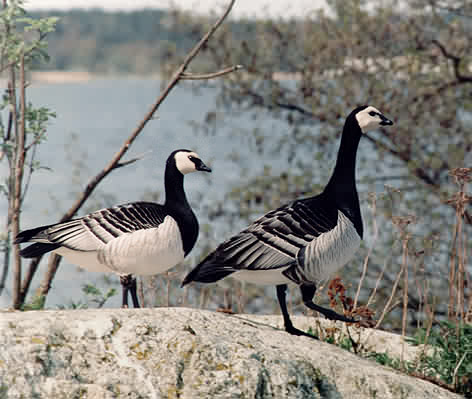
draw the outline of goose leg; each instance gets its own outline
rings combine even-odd
[[[276,288],[277,296],[283,317],[284,321],[285,330],[289,333],[293,335],[303,336],[307,336],[311,338],[317,339],[316,337],[294,327],[290,319],[287,308],[286,303],[286,294],[287,284],[277,285]]]
[[[356,320],[351,318],[346,317],[337,313],[330,309],[324,308],[318,305],[313,302],[313,298],[316,291],[316,286],[313,284],[301,284],[300,287],[301,292],[303,301],[306,306],[311,309],[315,310],[324,315],[327,319],[332,320],[336,320],[346,322],[356,322]]]
[[[132,299],[134,308],[140,308],[140,307],[137,295],[137,282],[135,277],[134,279],[131,275],[131,281],[130,285],[129,290],[131,294]]]
[[[132,281],[133,279],[131,275],[122,275],[124,276],[120,276],[120,282],[122,286],[122,308],[128,308],[128,290],[129,292],[132,286]]]

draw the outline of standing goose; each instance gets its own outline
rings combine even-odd
[[[128,291],[130,291],[134,307],[139,307],[136,289],[136,279],[131,275],[153,275],[164,272],[182,261],[191,250],[197,240],[199,228],[198,221],[187,200],[183,186],[184,175],[196,171],[212,172],[196,153],[185,149],[180,149],[171,153],[166,162],[165,177],[165,189],[166,199],[163,205],[150,202],[134,202],[100,210],[70,221],[39,227],[21,232],[16,237],[15,244],[26,242],[36,242],[20,251],[20,255],[26,258],[34,258],[51,251],[66,258],[69,262],[90,271],[99,272],[113,272],[119,275],[123,290],[122,305],[128,307]]]
[[[372,106],[360,106],[352,111],[346,119],[334,171],[324,191],[317,196],[296,200],[268,213],[255,221],[244,230],[221,244],[187,275],[182,284],[185,285],[193,281],[205,283],[215,282],[229,275],[243,281],[276,286],[277,296],[284,320],[285,330],[294,335],[309,335],[294,327],[288,314],[285,296],[288,282],[299,285],[305,306],[324,314],[328,319],[349,322],[355,321],[315,304],[313,300],[317,284],[342,267],[351,259],[359,247],[363,234],[363,227],[355,179],[355,167],[358,144],[363,133],[393,123]]]

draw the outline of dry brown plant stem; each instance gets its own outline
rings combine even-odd
[[[425,278],[422,279],[423,283],[420,282],[418,272],[418,264],[423,262],[425,260],[423,259],[418,262],[413,262],[413,279],[415,286],[418,298],[418,307],[417,311],[419,315],[424,312],[426,306],[424,303],[427,299],[427,282]],[[421,327],[420,323],[420,319],[418,317],[417,322],[417,328]]]
[[[458,264],[457,287],[457,299],[456,316],[457,320],[464,320],[464,274],[465,270],[463,260],[463,243],[462,220],[462,215],[461,208],[463,207],[462,202],[458,208],[457,232],[458,238],[458,246],[457,250],[458,254]],[[463,187],[461,187],[461,198],[464,193],[463,191]]]
[[[397,287],[399,283],[402,273],[402,269],[400,269],[397,275],[392,288],[391,294],[384,307],[381,315],[377,322],[375,327],[376,329],[380,326],[389,310],[390,310],[391,304],[395,295]]]
[[[378,288],[387,268],[390,258],[391,260],[391,255],[390,255],[385,259],[383,267],[380,273],[377,278],[374,288],[371,293],[367,302],[366,306],[369,307],[372,302],[375,298]]]
[[[469,280],[465,267],[467,254],[466,249],[466,231],[463,227],[463,221],[465,217],[466,204],[472,201],[472,197],[467,194],[466,189],[466,184],[472,180],[471,174],[472,168],[457,168],[451,170],[450,173],[459,187],[459,191],[451,198],[447,202],[455,207],[456,211],[456,221],[453,232],[453,238],[450,258],[448,317],[452,321],[456,321],[457,330],[459,327],[459,321],[466,321],[466,315],[468,316],[471,311],[470,307],[472,301],[469,297],[469,303],[466,305],[466,294],[465,289],[466,281]],[[469,305],[469,309],[465,308]]]
[[[371,205],[373,225],[373,236],[372,243],[364,260],[363,266],[363,270],[359,281],[356,294],[354,300],[353,306],[353,310],[356,310],[358,300],[363,282],[367,273],[368,263],[374,247],[379,236],[378,232],[378,228],[376,218],[376,198],[375,193],[370,193],[369,198],[371,201]]]
[[[426,331],[424,341],[422,348],[421,354],[418,358],[420,362],[425,357],[426,351],[428,347],[428,343],[432,328],[434,320],[434,305],[433,303],[430,309],[428,308],[424,309],[428,316]],[[424,377],[424,371],[422,374],[423,374]]]
[[[455,263],[456,257],[457,235],[457,212],[456,214],[456,225],[453,230],[452,244],[449,262],[449,292],[448,315],[448,319],[453,321],[454,315],[454,305],[456,294],[456,287],[454,283],[456,276],[456,270]]]
[[[402,342],[401,363],[404,364],[404,360],[405,340],[407,321],[408,311],[408,246],[409,236],[408,235],[403,239],[402,246],[402,267],[404,280],[403,281],[403,301],[402,324]]]

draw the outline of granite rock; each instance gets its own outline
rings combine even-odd
[[[281,316],[233,315],[188,308],[155,308],[151,309],[114,309],[14,312],[0,311],[0,398],[249,398],[322,398],[441,399],[461,397],[430,383],[411,377],[355,355],[338,347],[306,337],[292,336],[283,331]],[[415,357],[417,349],[402,343],[401,337],[381,331],[363,330],[361,335],[369,340],[372,350],[389,352],[391,356]],[[299,316],[293,318],[294,324],[301,329],[327,324],[325,320]]]

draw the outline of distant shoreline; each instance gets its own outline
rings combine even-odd
[[[96,79],[100,77],[100,75],[85,71],[60,71],[37,71],[31,72],[30,76],[30,80],[35,83],[58,83],[81,82],[87,82]]]
[[[70,71],[53,70],[49,71],[33,71],[28,74],[28,81],[34,84],[53,84],[76,83],[86,83],[95,80],[114,79],[118,78],[123,79],[160,79],[161,77],[160,73],[146,74],[129,74],[97,73],[85,71]],[[280,72],[274,72],[273,77],[274,80],[298,80],[301,78],[299,74]],[[4,75],[0,77],[0,87],[6,87],[7,79]]]
[[[111,74],[103,73],[103,74],[84,71],[66,71],[55,70],[51,71],[34,71],[29,73],[27,79],[30,82],[34,84],[53,84],[76,83],[86,83],[94,80],[118,78],[126,79],[139,78],[143,79],[147,78],[152,79],[157,79],[161,76],[157,74],[140,75],[136,74]],[[7,83],[7,78],[4,76],[0,76],[0,87],[6,87]]]

